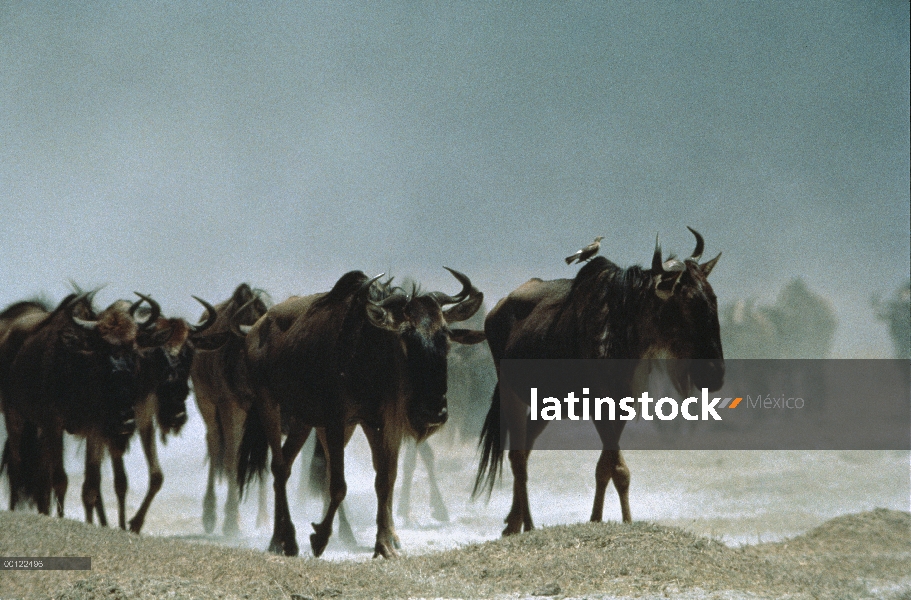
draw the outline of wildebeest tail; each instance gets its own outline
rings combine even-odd
[[[240,497],[242,497],[246,485],[255,478],[262,480],[265,475],[268,453],[268,442],[263,424],[258,411],[255,408],[248,413],[239,450],[237,472]]]
[[[26,423],[22,433],[19,449],[19,454],[21,463],[20,472],[15,475],[10,471],[8,475],[10,496],[16,498],[18,502],[23,502],[31,506],[35,505],[42,494],[46,492],[47,483],[41,478],[44,471],[41,467],[41,458],[37,427],[31,423]],[[10,439],[7,439],[4,445],[3,453],[0,462],[0,475],[10,468],[11,452]]]
[[[314,451],[309,472],[308,487],[308,491],[311,495],[316,496],[322,495],[326,489],[328,480],[327,463],[325,452],[322,444],[317,440],[314,446]]]
[[[490,407],[482,429],[479,444],[481,455],[478,471],[471,497],[476,497],[485,487],[489,496],[502,467],[504,451],[503,441],[501,437],[500,412],[500,396],[499,383],[494,389]]]

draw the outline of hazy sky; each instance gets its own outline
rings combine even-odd
[[[492,303],[530,277],[570,277],[576,273],[561,260],[597,235],[605,235],[601,253],[622,265],[648,263],[657,231],[668,249],[687,254],[693,246],[686,224],[703,232],[709,256],[725,252],[711,279],[722,303],[752,294],[770,302],[785,281],[799,274],[835,303],[840,321],[838,352],[889,352],[885,326],[874,321],[869,299],[873,292],[889,293],[909,277],[909,3],[865,0],[860,2],[370,3],[3,2],[0,6],[0,305],[45,291],[56,301],[68,291],[68,278],[87,286],[108,282],[100,301],[148,291],[172,314],[198,315],[191,293],[221,302],[241,280],[266,288],[277,298],[324,290],[350,269],[414,276],[431,289],[458,290],[442,264],[468,273]]]

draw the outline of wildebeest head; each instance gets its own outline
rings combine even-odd
[[[75,372],[83,371],[82,377],[95,379],[86,383],[86,389],[94,389],[96,393],[93,404],[100,411],[103,422],[102,428],[107,435],[124,443],[135,428],[134,404],[139,388],[138,380],[140,359],[137,338],[154,327],[160,313],[160,306],[149,297],[139,294],[140,300],[132,304],[127,301],[117,301],[98,314],[92,309],[92,299],[94,292],[82,293],[68,301],[66,308],[70,325],[61,332],[61,338],[70,353]],[[152,308],[146,320],[137,320],[136,312],[142,301],[147,301]]]
[[[663,262],[660,247],[657,241],[650,272],[654,291],[657,317],[652,342],[657,357],[675,359],[672,377],[679,390],[688,389],[693,385],[698,388],[705,387],[713,391],[719,389],[723,383],[725,371],[719,325],[717,299],[707,279],[722,254],[707,262],[699,263],[704,247],[702,235],[688,227],[696,238],[696,247],[691,256],[682,261],[672,257]]]
[[[480,343],[484,338],[483,332],[451,328],[449,324],[469,319],[483,304],[483,294],[474,287],[467,276],[446,267],[463,286],[458,295],[451,296],[442,292],[421,293],[415,287],[409,294],[401,288],[375,283],[380,275],[363,284],[361,291],[368,322],[372,327],[394,333],[398,338],[398,350],[404,360],[404,379],[402,387],[406,398],[408,423],[416,438],[423,439],[444,424],[448,418],[447,397],[447,359],[450,341],[465,344]]]
[[[217,312],[214,307],[200,298],[193,296],[205,309],[205,314],[200,323],[192,325],[183,319],[158,317],[155,322],[155,326],[140,333],[138,343],[142,350],[142,367],[145,371],[145,379],[151,383],[157,399],[157,412],[156,416],[163,440],[168,432],[178,433],[187,420],[186,399],[189,393],[189,373],[196,350],[214,350],[224,344],[228,336],[208,336],[203,334],[215,323]]]

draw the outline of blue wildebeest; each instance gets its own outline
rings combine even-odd
[[[223,533],[228,536],[239,534],[239,489],[237,483],[237,457],[244,426],[252,401],[252,392],[247,380],[243,337],[232,334],[232,322],[240,326],[253,324],[267,311],[271,303],[267,294],[244,283],[236,288],[230,298],[214,307],[219,316],[209,329],[207,334],[228,337],[224,345],[216,350],[197,354],[193,360],[191,370],[195,400],[206,426],[206,441],[209,464],[208,479],[203,504],[203,522],[205,533],[211,533],[217,524],[215,487],[216,479],[223,476],[227,478],[228,489],[224,512]],[[260,510],[264,521],[267,517],[265,510],[265,483],[261,487]]]
[[[486,342],[475,344],[457,344],[452,347],[448,356],[447,425],[433,439],[444,444],[455,444],[476,441],[489,407],[489,393],[496,381],[496,373],[490,360],[490,354]],[[431,516],[439,522],[449,522],[449,512],[438,482],[435,453],[428,439],[420,443],[409,441],[404,448],[400,475],[401,485],[396,502],[396,515],[406,524],[411,522],[411,490],[419,456],[426,470],[430,497]],[[324,449],[318,442],[314,448],[313,457],[306,477],[301,477],[301,496],[323,494],[328,504],[328,474]],[[347,518],[344,503],[339,507],[339,533],[341,541],[352,547],[358,546]],[[487,312],[483,305],[474,315],[463,322],[463,327],[471,329],[482,329]]]
[[[139,333],[137,340],[139,347],[139,372],[134,409],[137,429],[149,470],[148,490],[138,510],[128,525],[132,532],[139,534],[151,503],[163,484],[164,477],[158,458],[155,429],[157,423],[163,443],[169,433],[177,434],[187,420],[186,398],[189,393],[188,380],[192,361],[197,350],[214,350],[235,336],[229,332],[207,335],[203,333],[216,321],[217,313],[211,305],[194,296],[206,309],[205,320],[194,326],[182,319],[158,317],[153,326]],[[118,505],[118,521],[121,528],[126,529],[125,502],[127,490],[127,478],[123,458],[126,446],[106,444],[106,440],[96,435],[89,435],[86,446],[86,473],[82,496],[87,521],[92,523],[93,511],[97,511],[100,523],[106,526],[107,522],[100,493],[100,465],[105,447],[110,452]],[[130,305],[125,300],[111,305],[125,309]],[[91,329],[94,325],[87,322],[84,327]]]
[[[582,266],[575,279],[546,281],[531,279],[493,307],[485,322],[485,332],[498,373],[502,359],[640,359],[654,357],[685,359],[708,359],[686,373],[671,374],[677,389],[693,385],[716,390],[723,384],[724,366],[719,330],[716,298],[707,278],[721,256],[699,265],[704,246],[703,238],[690,228],[697,240],[696,249],[688,259],[663,261],[657,241],[650,270],[637,266],[623,269],[601,256]],[[504,536],[533,529],[527,490],[527,465],[531,446],[548,421],[526,421],[522,417],[507,420],[508,435],[512,441],[509,458],[514,479],[512,508],[505,520]],[[596,468],[596,488],[591,521],[601,521],[606,486],[612,478],[620,499],[623,522],[631,522],[628,494],[630,474],[618,446],[624,421],[595,421],[604,446]],[[483,488],[491,490],[501,465],[505,448],[500,425],[501,409],[523,416],[528,407],[519,399],[501,392],[497,383],[481,437],[482,454],[475,484],[475,495]],[[612,383],[619,397],[635,395],[631,378]]]
[[[135,428],[133,405],[138,387],[140,352],[136,338],[155,324],[159,310],[158,305],[144,296],[153,309],[146,321],[138,322],[133,317],[139,302],[126,308],[113,306],[97,314],[91,307],[92,294],[69,295],[53,312],[36,305],[27,308],[8,327],[0,348],[0,384],[8,437],[4,448],[3,465],[7,470],[11,488],[10,507],[12,511],[20,501],[34,502],[42,514],[50,514],[52,492],[55,498],[58,516],[63,516],[64,500],[68,482],[63,463],[63,431],[83,437],[98,436],[114,447],[124,446]],[[14,305],[3,314],[23,309]]]
[[[374,287],[375,280],[356,270],[343,275],[329,292],[290,299],[271,308],[252,328],[244,328],[249,376],[256,393],[254,408],[247,420],[240,452],[239,476],[242,486],[248,474],[264,472],[267,450],[271,450],[271,466],[275,496],[275,518],[270,550],[296,556],[299,550],[288,506],[286,483],[294,460],[313,427],[318,428],[327,448],[330,502],[323,521],[314,527],[310,540],[314,555],[320,556],[328,543],[335,514],[345,496],[344,455],[346,432],[359,423],[369,441],[376,473],[375,486],[378,502],[375,556],[394,557],[396,540],[392,511],[392,497],[400,445],[405,435],[424,440],[447,420],[447,358],[450,342],[477,343],[483,339],[483,332],[450,328],[448,324],[465,320],[477,311],[484,298],[464,274],[449,270],[464,285],[457,297],[438,292],[408,294],[398,288]],[[283,429],[289,434],[282,448]]]

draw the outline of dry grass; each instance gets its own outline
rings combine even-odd
[[[164,538],[139,537],[116,530],[96,528],[76,521],[53,519],[31,514],[0,512],[0,556],[92,556],[92,572],[0,572],[0,598],[130,599],[135,598],[267,598],[297,600],[301,598],[518,597],[529,594],[602,597],[607,594],[624,596],[733,597],[755,594],[774,597],[821,598],[909,597],[911,586],[911,515],[905,512],[878,510],[836,518],[805,534],[784,542],[734,548],[680,529],[642,522],[626,525],[611,523],[550,527],[522,535],[443,552],[388,561],[331,562],[309,558],[285,558],[250,550]]]

